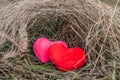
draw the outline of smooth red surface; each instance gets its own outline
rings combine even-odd
[[[65,46],[66,47],[67,47],[66,43],[62,41],[58,41],[54,42],[51,41],[46,38],[39,38],[34,42],[33,46],[33,50],[38,59],[43,63],[45,63],[49,62],[48,49],[51,45],[55,43],[59,43]]]
[[[54,43],[53,46],[52,44],[48,50],[49,57],[51,61],[59,70],[64,71],[69,71],[77,69],[81,67],[85,64],[86,60],[86,55],[84,51],[80,48],[78,47],[72,48],[68,48],[63,45],[58,43]]]

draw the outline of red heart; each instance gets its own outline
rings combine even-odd
[[[69,71],[77,69],[81,67],[85,64],[86,60],[86,55],[84,51],[80,48],[79,47],[71,48],[67,48],[63,45],[58,43],[55,43],[49,47],[48,52],[49,57],[51,61],[59,70],[64,71]]]

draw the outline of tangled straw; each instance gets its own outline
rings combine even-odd
[[[39,20],[41,23],[43,19],[47,20],[51,14],[54,17],[58,17],[63,19],[63,20],[67,21],[68,24],[63,25],[62,30],[57,33],[61,33],[65,32],[64,28],[68,27],[69,28],[74,32],[74,37],[70,37],[69,40],[75,39],[75,43],[79,44],[79,42],[86,43],[82,46],[86,52],[88,56],[88,63],[90,63],[91,64],[87,66],[95,67],[91,70],[90,71],[91,73],[95,71],[97,65],[101,65],[103,64],[105,65],[110,63],[106,61],[110,58],[114,59],[116,61],[120,59],[119,52],[120,54],[120,18],[119,14],[120,15],[119,11],[117,11],[117,3],[115,8],[114,9],[107,5],[101,2],[93,0],[41,0],[21,0],[23,1],[15,2],[10,4],[6,7],[0,10],[0,52],[3,53],[7,53],[12,54],[10,52],[22,53],[28,51],[28,46],[29,46],[28,42],[29,40],[28,36],[29,36],[27,31],[32,27],[34,28],[34,24]],[[4,47],[8,42],[11,46],[6,50],[4,50]],[[78,36],[76,40],[75,36]],[[57,36],[60,37],[60,34]],[[64,34],[63,37],[65,37]]]

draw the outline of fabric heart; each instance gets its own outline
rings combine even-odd
[[[64,45],[66,47],[67,47],[66,43],[62,41],[58,41],[54,42],[51,41],[46,38],[39,38],[34,42],[33,46],[33,50],[38,59],[43,63],[45,63],[49,61],[48,50],[48,49],[52,44],[57,43]]]
[[[56,43],[52,45],[51,45],[48,51],[49,57],[52,63],[61,71],[69,71],[77,69],[81,67],[85,64],[86,60],[86,55],[84,51],[80,48],[78,47],[72,48],[68,48],[63,45],[63,44]]]

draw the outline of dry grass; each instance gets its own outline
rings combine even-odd
[[[117,2],[117,0],[99,0],[102,1],[110,5],[111,6],[115,6],[115,5]],[[120,2],[117,4],[120,5]]]
[[[0,64],[0,78],[3,79],[10,80],[14,79],[17,80],[30,79],[37,80],[35,79],[52,80],[54,79],[77,80],[119,80],[120,74],[120,53],[120,42],[119,44],[120,38],[120,14],[117,8],[119,0],[117,2],[115,7],[113,8],[99,1],[89,0],[42,0],[44,1],[38,0],[23,0],[18,2],[12,3],[0,11],[0,55],[1,59]],[[64,73],[57,71],[54,66],[53,67],[50,63],[46,64],[43,64],[38,61],[34,55],[32,51],[32,45],[34,41],[34,40],[39,37],[47,37],[52,40],[63,40],[67,42],[69,46],[69,47],[78,46],[83,48],[88,56],[88,59],[86,65],[82,68],[78,70],[70,72]]]

